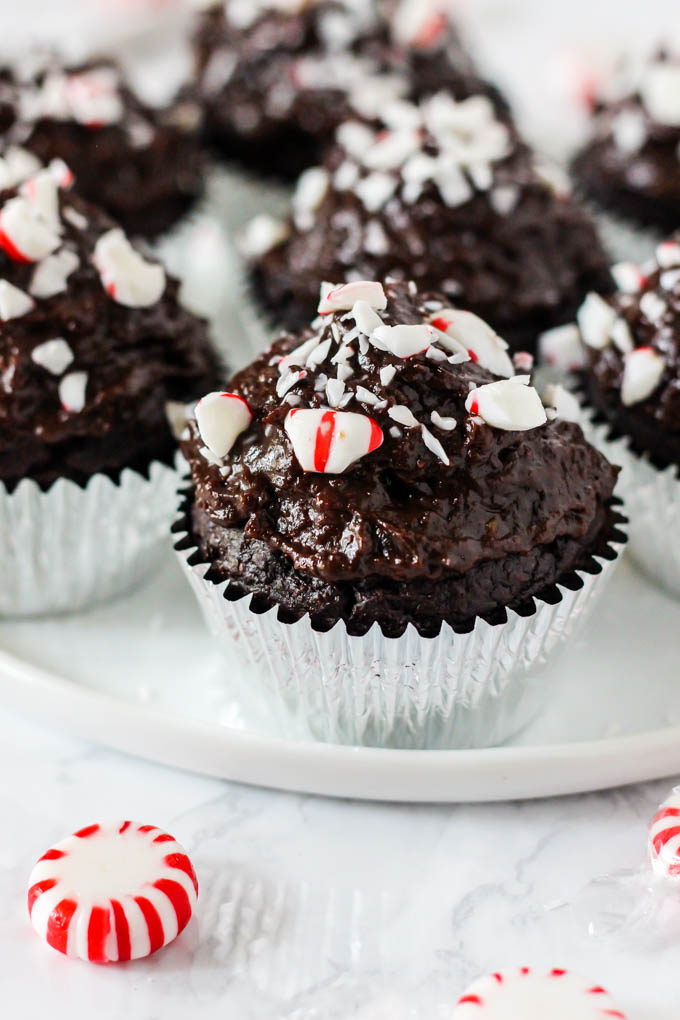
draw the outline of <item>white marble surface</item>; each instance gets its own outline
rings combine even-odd
[[[0,710],[0,814],[3,837],[0,847],[0,986],[4,1017],[21,1020],[41,1017],[110,1020],[178,1020],[187,1016],[213,1020],[434,1020],[447,1017],[466,984],[482,971],[517,964],[571,967],[607,986],[631,1020],[670,1020],[677,1015],[680,987],[676,939],[645,926],[627,937],[589,937],[585,921],[602,910],[588,907],[581,890],[593,877],[637,866],[644,861],[647,821],[670,787],[671,781],[578,798],[527,803],[437,807],[338,802],[247,788],[175,772],[71,740]],[[27,921],[25,883],[34,859],[63,835],[94,820],[128,816],[169,829],[190,851],[201,884],[198,913],[178,942],[151,960],[119,966],[99,967],[68,960],[41,944]]]

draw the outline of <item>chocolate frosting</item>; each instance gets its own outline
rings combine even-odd
[[[241,20],[242,6],[228,0],[203,12],[196,29],[196,93],[205,109],[207,133],[230,158],[240,158],[256,170],[293,179],[305,168],[318,162],[336,127],[349,115],[353,95],[375,105],[391,97],[417,98],[443,88],[460,98],[482,91],[492,96],[499,107],[507,105],[495,88],[481,80],[449,19],[424,20],[422,33],[411,40],[401,38],[395,27],[403,0],[327,0],[289,5],[288,11],[277,5],[252,3],[250,16]]]
[[[299,329],[313,312],[323,280],[413,278],[421,289],[443,291],[449,302],[475,312],[499,330],[515,349],[535,349],[537,334],[571,319],[588,289],[611,289],[608,261],[591,220],[561,189],[569,184],[554,180],[506,120],[494,120],[493,108],[481,97],[470,98],[456,110],[447,109],[448,96],[438,95],[417,106],[400,105],[377,122],[378,134],[361,149],[343,125],[324,167],[331,183],[317,207],[301,218],[295,215],[288,226],[289,237],[254,260],[253,277],[254,291],[274,321]],[[408,135],[408,121],[424,120],[419,148],[399,165],[381,168],[376,176],[391,179],[395,187],[378,209],[361,192],[374,179],[377,151],[387,131],[392,138]],[[411,175],[420,171],[416,159],[442,167],[416,188]],[[460,138],[447,136],[446,121],[449,116],[461,119]],[[505,132],[506,144],[498,141],[498,132]]]
[[[120,68],[107,59],[65,68],[55,58],[33,57],[27,74],[5,66],[0,71],[0,143],[3,151],[16,144],[32,152],[45,164],[55,157],[63,159],[78,178],[79,194],[107,210],[130,234],[151,237],[170,227],[185,213],[202,192],[205,163],[199,140],[200,110],[195,103],[179,100],[169,107],[156,110],[142,102],[127,83]],[[75,79],[87,82],[90,74],[110,76],[113,101],[120,109],[107,122],[81,122],[63,101],[63,82]]]
[[[421,355],[402,359],[363,340],[349,363],[354,369],[345,386],[353,395],[344,409],[372,416],[385,434],[382,446],[355,462],[343,474],[304,473],[283,425],[291,406],[327,407],[323,377],[333,374],[339,338],[354,325],[351,314],[335,313],[297,337],[285,336],[230,381],[228,389],[246,399],[255,418],[221,463],[208,455],[194,421],[182,446],[190,463],[195,487],[191,529],[204,557],[212,563],[214,579],[233,578],[232,592],[255,591],[263,606],[277,603],[293,614],[308,611],[326,627],[342,616],[354,631],[362,632],[377,618],[388,632],[401,632],[410,619],[424,632],[436,632],[443,618],[457,626],[467,626],[472,616],[522,602],[578,564],[603,534],[617,471],[585,441],[579,426],[558,419],[525,432],[494,429],[464,409],[469,390],[497,379],[473,359],[458,364]],[[281,399],[280,359],[316,332],[320,341],[331,340],[325,360],[297,381]],[[419,324],[442,303],[429,295],[426,305],[407,284],[386,284],[388,306],[382,317],[386,324]],[[398,427],[389,412],[398,404],[410,410],[419,425]],[[440,443],[449,464],[425,444],[424,424]],[[433,424],[432,412],[458,422],[446,431]],[[384,386],[379,370],[395,366],[394,378]],[[366,400],[356,387],[363,387],[386,405]]]
[[[573,164],[574,176],[587,193],[618,215],[626,217],[645,225],[659,228],[664,235],[676,227],[680,217],[680,123],[670,124],[657,121],[646,104],[639,86],[633,88],[622,86],[611,99],[596,98],[593,111],[592,137],[575,158]],[[663,54],[656,56],[652,66],[679,65],[680,59]]]
[[[655,261],[640,272],[640,288],[631,293],[619,291],[607,301],[627,327],[633,349],[648,348],[660,355],[664,363],[663,373],[658,383],[647,397],[629,406],[624,405],[621,395],[627,354],[612,340],[599,350],[586,345],[587,361],[585,376],[591,401],[602,417],[611,423],[615,434],[628,436],[635,450],[648,453],[658,466],[680,465],[680,247],[676,266],[661,266]],[[670,244],[680,245],[680,233]]]
[[[108,295],[93,260],[96,239],[115,226],[108,216],[72,193],[60,190],[61,251],[75,254],[78,264],[59,293],[47,298],[35,298],[33,309],[0,323],[0,481],[10,488],[24,477],[31,477],[45,487],[61,476],[83,483],[95,472],[106,472],[115,478],[124,466],[144,471],[153,459],[172,461],[176,445],[166,419],[166,401],[188,401],[215,384],[220,374],[218,359],[208,339],[206,324],[182,308],[178,300],[178,281],[166,276],[162,297],[147,307],[127,307]],[[17,262],[0,248],[0,278],[30,296],[31,282],[38,264]],[[60,397],[60,386],[66,373],[86,373],[83,410],[66,410]],[[72,359],[68,365],[46,367],[32,356],[40,345],[57,338],[66,342]],[[0,208],[17,194],[14,190],[0,192]],[[74,223],[71,216],[84,217]]]

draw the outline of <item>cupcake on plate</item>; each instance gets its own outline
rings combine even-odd
[[[629,263],[614,268],[619,290],[614,296],[606,299],[590,293],[577,316],[587,356],[584,377],[588,404],[594,414],[594,439],[614,462],[623,466],[621,487],[630,521],[630,550],[643,570],[667,589],[680,597],[680,233],[657,248],[655,260],[640,269]]]
[[[217,382],[220,370],[203,322],[186,312],[177,301],[178,284],[129,242],[124,232],[105,214],[66,189],[72,175],[59,160],[15,188],[0,191],[0,572],[0,616],[80,609],[129,587],[156,563],[174,503],[176,444],[165,413],[168,402],[187,402]]]
[[[33,153],[44,164],[57,157],[64,160],[77,177],[79,194],[105,209],[130,234],[152,237],[176,224],[196,201],[203,188],[204,160],[199,142],[198,107],[188,102],[179,102],[166,109],[152,109],[138,98],[116,64],[105,59],[74,67],[64,67],[56,58],[27,55],[25,62],[0,70],[0,141],[3,151],[19,146]]]
[[[623,66],[614,80],[607,83],[606,92],[595,100],[591,139],[573,160],[573,173],[580,186],[609,216],[604,220],[616,258],[645,258],[652,252],[655,242],[664,238],[680,225],[680,53],[661,52],[636,73]]]
[[[299,180],[288,224],[256,217],[243,236],[244,252],[251,257],[254,294],[273,321],[298,329],[313,315],[319,285],[324,280],[401,278],[415,280],[421,290],[440,290],[451,304],[470,310],[487,321],[504,336],[514,350],[534,349],[537,334],[572,319],[587,290],[611,287],[607,258],[591,221],[568,197],[568,184],[549,170],[519,137],[512,124],[499,117],[487,96],[475,95],[459,102],[442,92],[417,104],[402,102],[386,105],[372,126],[357,119],[345,122],[336,132],[336,143],[324,166],[307,171]]]
[[[482,90],[482,84],[442,4],[426,0],[234,0],[208,4],[198,23],[196,34],[196,94],[205,111],[207,134],[226,157],[240,159],[252,170],[290,179],[318,162],[335,129],[354,103],[371,118],[390,100],[417,97],[444,88],[460,98]],[[494,88],[484,85],[498,102],[502,102]]]
[[[200,401],[181,445],[194,479],[174,530],[183,535],[175,546],[211,627],[230,652],[261,666],[270,697],[307,721],[316,737],[339,742],[420,747],[490,745],[507,737],[532,717],[550,687],[533,673],[583,616],[621,541],[611,500],[617,472],[584,438],[580,427],[545,409],[527,374],[516,375],[505,343],[475,315],[446,307],[445,298],[419,295],[412,283],[360,281],[324,289],[317,319],[301,335],[286,335],[230,381],[226,392],[209,394]]]

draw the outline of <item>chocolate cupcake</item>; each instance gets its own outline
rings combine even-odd
[[[443,297],[419,297],[413,284],[355,282],[325,291],[314,324],[298,336],[286,335],[230,381],[227,393],[214,393],[200,401],[182,446],[194,479],[175,530],[186,533],[176,547],[210,621],[226,642],[238,631],[253,661],[267,660],[269,690],[309,722],[315,734],[336,741],[415,746],[486,744],[502,739],[532,716],[544,686],[532,689],[525,676],[570,630],[604,563],[616,558],[610,543],[621,540],[611,502],[617,472],[584,439],[579,427],[545,409],[527,374],[516,376],[505,343],[475,315],[447,308]]]
[[[594,437],[615,463],[623,465],[621,486],[630,518],[631,552],[639,565],[667,589],[680,596],[680,298],[680,233],[658,247],[654,262],[640,269],[629,263],[614,268],[619,290],[608,300],[591,293],[579,312],[579,323],[586,352],[585,383],[588,403],[594,416]]]
[[[0,562],[3,579],[0,614],[32,613],[79,608],[130,585],[157,560],[176,482],[174,465],[176,446],[166,415],[168,402],[191,400],[217,381],[220,371],[203,323],[179,306],[177,282],[131,245],[123,232],[107,215],[60,186],[70,182],[70,173],[57,161],[18,188],[0,191]]]
[[[651,230],[663,239],[680,225],[680,54],[661,53],[647,63],[641,73],[634,75],[622,68],[614,81],[608,83],[606,93],[595,100],[591,139],[573,160],[573,175],[587,194],[619,221]],[[636,245],[630,231],[621,235],[617,257],[634,257],[644,239]],[[626,237],[631,238],[626,249]]]
[[[313,314],[318,288],[323,280],[394,277],[415,280],[422,291],[441,290],[449,302],[476,313],[500,332],[515,350],[534,349],[537,334],[570,319],[589,288],[611,286],[606,256],[590,219],[561,189],[562,184],[520,139],[511,123],[498,118],[489,99],[478,95],[459,102],[442,92],[417,105],[401,102],[385,107],[377,126],[350,120],[337,129],[336,144],[323,167],[307,171],[300,179],[293,201],[293,218],[285,225],[255,220],[244,237],[245,253],[253,259],[252,279],[256,297],[274,320],[297,329]]]
[[[202,14],[196,33],[196,93],[205,111],[208,137],[226,157],[239,159],[255,171],[294,180],[302,170],[318,163],[335,129],[356,105],[367,117],[374,117],[389,100],[416,98],[444,88],[459,99],[485,89],[500,106],[505,104],[495,89],[481,82],[448,16],[431,3],[394,0],[228,0],[213,4]]]
[[[27,69],[0,69],[0,142],[3,152],[16,145],[28,150],[44,163],[61,157],[77,176],[79,194],[108,211],[130,234],[152,237],[172,226],[189,210],[203,189],[204,160],[199,142],[199,111],[196,105],[184,100],[164,109],[153,109],[139,100],[115,63],[103,60],[65,69],[55,58],[27,60]]]

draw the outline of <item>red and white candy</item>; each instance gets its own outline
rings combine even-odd
[[[481,978],[474,982],[461,998],[453,1012],[452,1020],[561,1020],[605,1020],[615,1018],[625,1019],[624,1013],[619,1010],[604,988],[561,969],[545,971],[524,967],[513,970],[501,971]]]
[[[345,471],[351,464],[380,447],[383,442],[383,432],[376,422],[368,416],[358,413],[319,409],[292,409],[285,419],[285,430],[291,441],[296,458],[304,471],[331,474],[339,474]]]
[[[323,315],[330,314],[337,311],[351,310],[357,301],[364,301],[375,310],[384,310],[387,305],[387,299],[382,286],[379,282],[367,281],[355,281],[328,289],[325,294],[321,297],[318,308],[318,312]]]
[[[478,416],[490,426],[509,431],[526,431],[545,424],[547,420],[546,413],[538,393],[529,383],[529,376],[516,376],[479,387],[471,391],[466,400],[466,408],[470,414]]]
[[[249,427],[253,417],[248,403],[237,394],[228,392],[212,392],[203,397],[196,406],[195,415],[200,435],[207,449],[216,457],[220,459],[227,455],[239,435]]]
[[[670,796],[660,807],[651,823],[649,833],[649,846],[651,861],[655,872],[663,877],[670,878],[676,880],[680,879],[680,788],[676,788]]]
[[[631,406],[648,398],[654,391],[661,381],[666,366],[664,358],[651,347],[646,346],[635,349],[626,354],[624,360],[624,368],[621,392],[621,399],[624,406]]]
[[[435,313],[430,319],[430,324],[447,336],[452,338],[466,350],[471,359],[495,374],[508,378],[514,375],[513,364],[507,352],[508,346],[485,321],[468,311],[447,308]]]
[[[17,196],[5,202],[0,212],[0,244],[13,261],[24,263],[36,262],[50,255],[60,245],[60,238],[53,225],[44,218],[40,209],[24,196]]]
[[[68,837],[47,851],[35,865],[29,879],[28,908],[34,930],[52,947],[68,956],[100,963],[121,962],[147,956],[171,942],[184,929],[191,917],[197,900],[198,887],[194,870],[185,851],[169,834],[154,826],[127,821],[91,825]]]
[[[92,259],[99,272],[102,284],[107,292],[115,301],[128,307],[138,308],[151,306],[159,300],[164,291],[166,282],[165,271],[161,265],[147,261],[136,251],[120,228],[113,228],[98,238]]]

